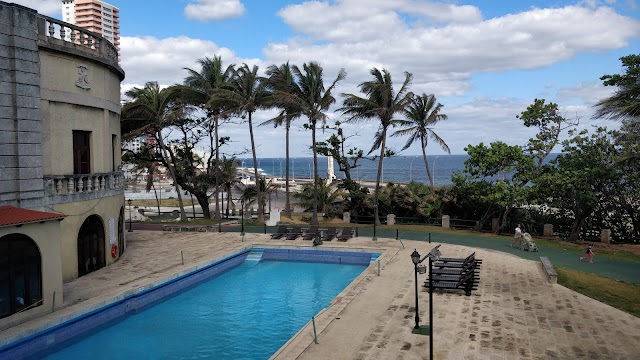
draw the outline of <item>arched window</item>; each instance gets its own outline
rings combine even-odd
[[[42,293],[41,256],[37,246],[31,238],[22,234],[10,234],[0,238],[0,319],[16,313],[28,307],[41,305]]]
[[[90,215],[84,222],[79,231],[78,238],[78,276],[82,276],[99,269],[105,266],[105,236],[104,227],[101,219],[95,215]]]

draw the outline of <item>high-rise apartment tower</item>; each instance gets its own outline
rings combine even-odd
[[[62,0],[62,20],[88,30],[99,34],[112,43],[118,50],[118,55],[120,50],[119,13],[119,9],[105,2],[98,0]]]

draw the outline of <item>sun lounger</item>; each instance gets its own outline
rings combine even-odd
[[[287,240],[294,240],[298,237],[302,235],[302,231],[301,227],[294,227],[288,235],[287,233]]]
[[[271,238],[275,239],[279,239],[287,235],[287,227],[282,225],[277,228],[276,232],[271,235]]]
[[[330,227],[325,231],[324,232],[322,237],[322,241],[330,241],[335,237],[337,236],[337,228],[335,227]]]
[[[312,240],[316,237],[319,232],[319,230],[318,226],[314,226],[316,225],[312,226],[305,232],[303,236],[303,240]]]
[[[337,237],[338,241],[346,241],[353,237],[353,233],[354,233],[353,229],[350,227],[344,227],[342,231]]]

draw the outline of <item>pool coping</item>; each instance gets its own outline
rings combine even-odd
[[[371,277],[375,276],[379,276],[379,271],[401,250],[397,248],[387,247],[357,247],[359,251],[376,252],[380,254],[376,260],[371,262],[369,266],[348,285],[333,299],[328,307],[322,309],[314,316],[315,322],[315,331],[317,335],[321,334],[351,302],[351,301],[363,291],[366,284],[371,281]],[[285,344],[269,358],[270,360],[281,358],[286,359],[297,358],[308,348],[314,343],[313,329],[314,325],[310,319],[306,324],[301,327]],[[353,250],[357,248],[336,247],[335,249],[346,249]]]
[[[384,256],[385,250],[381,248],[328,246],[323,247],[268,244],[256,242],[243,246],[213,259],[206,260],[196,264],[142,284],[135,284],[128,288],[115,294],[109,294],[104,297],[98,297],[63,308],[53,313],[49,313],[25,323],[27,328],[0,337],[0,349],[6,350],[18,343],[24,343],[43,334],[82,320],[94,314],[110,308],[130,299],[134,299],[139,296],[157,289],[171,284],[181,279],[248,253],[253,249],[280,249],[355,252],[366,252],[379,254],[378,259]],[[332,300],[331,305],[364,274],[370,267],[366,267],[363,272]],[[32,327],[28,324],[33,322]],[[52,317],[50,320],[45,317]],[[285,345],[289,343],[290,339]]]

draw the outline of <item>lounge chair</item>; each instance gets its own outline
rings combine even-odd
[[[275,239],[279,239],[287,235],[287,227],[282,225],[281,225],[277,228],[276,232],[271,235],[271,238]]]
[[[335,237],[337,236],[337,228],[335,227],[330,227],[323,233],[322,240],[323,241],[330,241]]]
[[[287,233],[287,240],[294,240],[298,237],[302,235],[302,231],[301,227],[294,227],[288,235]]]
[[[342,231],[337,237],[338,241],[346,241],[353,237],[354,232],[352,228],[350,227],[344,227]]]
[[[303,236],[303,240],[312,240],[316,237],[319,232],[319,230],[318,226],[314,225],[313,225],[305,232]]]

